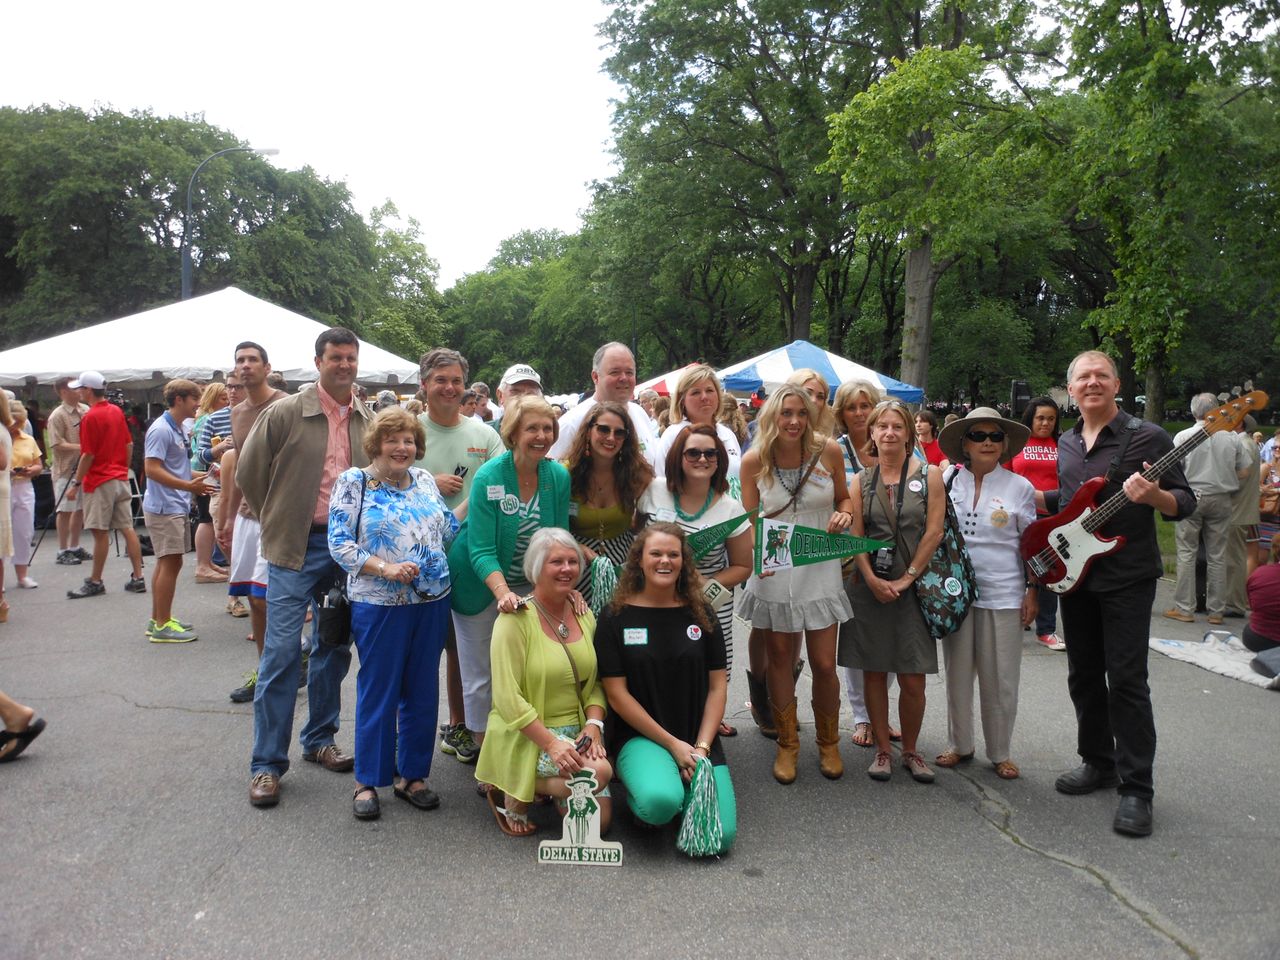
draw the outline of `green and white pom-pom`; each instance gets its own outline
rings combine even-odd
[[[593,613],[598,616],[611,599],[618,583],[618,569],[610,559],[603,555],[598,555],[591,565],[591,606]]]
[[[723,830],[719,814],[717,791],[712,762],[706,758],[699,758],[690,786],[682,823],[677,840],[677,846],[680,851],[694,857],[719,855],[723,843]]]
[[[728,480],[728,495],[733,499],[740,502],[742,498],[741,483],[740,478],[736,476],[731,476]]]

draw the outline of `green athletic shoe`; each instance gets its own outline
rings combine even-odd
[[[148,637],[152,643],[185,643],[199,639],[192,631],[183,629],[183,625],[171,618],[161,626],[156,626],[154,620],[149,621],[149,628]]]

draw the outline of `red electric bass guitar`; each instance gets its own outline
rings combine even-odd
[[[1021,552],[1032,578],[1058,594],[1069,593],[1082,581],[1094,559],[1120,549],[1126,541],[1123,536],[1104,538],[1097,532],[1129,501],[1121,490],[1099,506],[1096,501],[1107,481],[1104,475],[1089,480],[1081,486],[1065,509],[1055,515],[1038,520],[1026,529],[1021,541]],[[1206,415],[1204,426],[1160,459],[1141,475],[1152,483],[1216,431],[1235,429],[1247,412],[1264,409],[1269,399],[1263,391],[1254,391],[1234,399]]]

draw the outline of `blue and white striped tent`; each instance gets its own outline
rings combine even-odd
[[[818,371],[829,382],[832,401],[835,390],[841,382],[856,379],[863,379],[880,385],[886,394],[909,403],[920,403],[923,398],[923,389],[902,382],[823,349],[807,341],[797,340],[788,345],[719,370],[719,374],[725,389],[739,393],[751,393],[763,386],[770,392],[782,385],[795,370],[809,368]]]

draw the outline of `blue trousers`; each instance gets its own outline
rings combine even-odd
[[[395,606],[377,605],[357,602],[352,604],[353,638],[360,655],[355,714],[355,780],[364,786],[389,786],[397,772],[408,781],[428,778],[435,746],[438,699],[439,663],[449,623],[450,601],[447,597],[425,603]]]
[[[269,772],[282,776],[289,768],[288,756],[302,655],[300,643],[307,607],[316,591],[329,583],[338,570],[329,552],[326,531],[311,532],[301,570],[294,570],[274,564],[269,565],[267,597],[267,626],[254,697],[254,738],[251,773]],[[331,649],[316,644],[313,633],[307,690],[309,717],[299,736],[304,751],[313,752],[333,743],[339,722],[341,684],[349,669],[352,654],[350,648]]]

